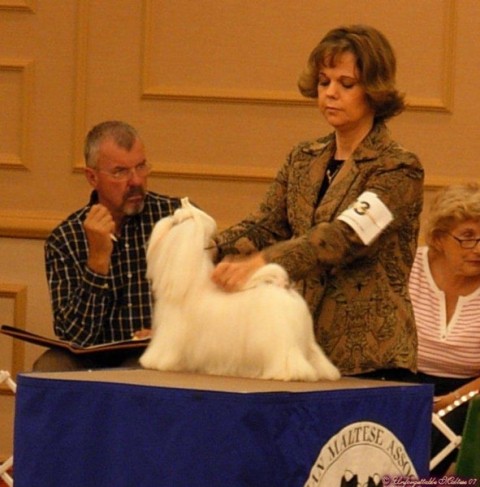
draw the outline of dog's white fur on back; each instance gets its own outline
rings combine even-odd
[[[154,227],[147,249],[147,275],[151,282],[154,301],[152,339],[140,360],[142,367],[166,371],[186,371],[218,375],[281,380],[314,381],[324,379],[334,380],[340,377],[339,371],[328,359],[315,341],[312,319],[304,299],[290,287],[287,272],[277,264],[267,264],[254,273],[241,291],[231,293],[223,291],[214,284],[210,277],[214,267],[208,247],[216,230],[216,223],[211,217],[184,199],[181,207],[171,216],[161,219]]]

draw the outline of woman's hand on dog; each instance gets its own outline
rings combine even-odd
[[[215,268],[211,276],[214,283],[226,291],[231,292],[240,290],[246,283],[252,274],[258,269],[267,263],[261,252],[246,257],[232,256],[225,257]]]

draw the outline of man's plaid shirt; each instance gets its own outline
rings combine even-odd
[[[137,215],[126,217],[120,238],[114,244],[109,275],[105,276],[94,273],[87,266],[88,249],[87,240],[83,227],[83,222],[92,205],[98,202],[97,194],[93,192],[89,204],[71,215],[54,230],[45,243],[45,263],[53,310],[55,334],[60,338],[82,346],[91,345],[130,339],[134,331],[151,327],[152,296],[150,286],[146,276],[146,246],[154,225],[160,219],[173,213],[181,204],[179,199],[158,195],[151,192],[147,192],[144,210]]]

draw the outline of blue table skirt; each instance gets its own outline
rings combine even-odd
[[[139,370],[117,370],[86,373],[26,374],[19,376],[16,403],[14,442],[15,487],[199,487],[281,487],[312,486],[339,487],[356,474],[361,486],[368,476],[428,476],[428,471],[432,402],[432,387],[423,385],[392,385],[382,382],[343,379],[335,384],[324,382],[291,388],[291,383],[278,383],[202,377],[203,383],[198,389],[195,376],[188,376],[192,386],[186,387],[181,375]]]

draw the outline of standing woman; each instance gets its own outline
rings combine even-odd
[[[383,34],[369,26],[354,25],[331,30],[314,49],[299,80],[299,88],[304,96],[318,99],[319,110],[334,130],[331,134],[313,141],[300,143],[290,153],[256,212],[215,237],[220,261],[211,278],[221,287],[230,291],[237,290],[256,269],[268,262],[274,262],[283,266],[307,301],[313,316],[317,341],[343,373],[349,375],[367,373],[389,378],[398,378],[416,368],[417,338],[407,284],[416,248],[423,197],[423,170],[417,157],[392,140],[384,122],[404,110],[404,100],[395,87],[396,60],[390,44]]]
[[[457,395],[453,392],[465,386],[480,375],[480,187],[477,183],[448,186],[438,193],[432,203],[427,219],[425,237],[427,245],[419,248],[412,269],[409,286],[417,325],[419,342],[417,382],[434,384],[435,394],[446,404],[452,404],[461,394]],[[457,434],[462,435],[468,404],[464,403],[442,418]],[[445,437],[434,428],[432,439],[432,457],[445,446]],[[434,469],[435,475],[443,475],[456,455],[455,451]]]

